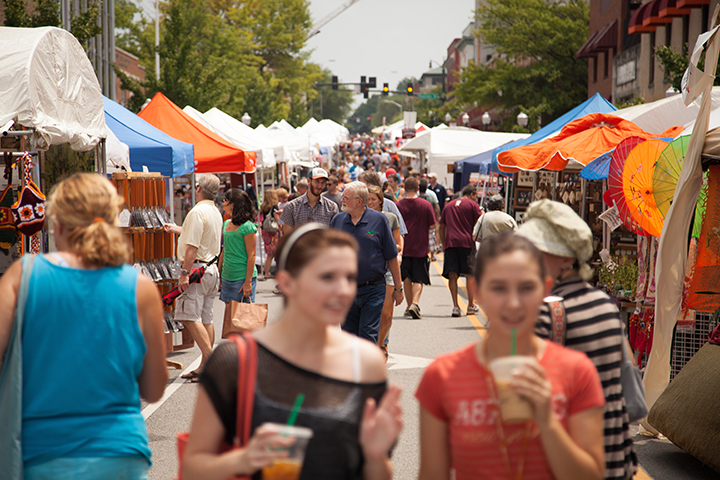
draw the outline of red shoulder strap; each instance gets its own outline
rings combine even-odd
[[[236,435],[240,446],[245,445],[250,439],[255,386],[257,371],[257,346],[254,338],[250,334],[242,335],[233,335],[232,338],[236,344],[238,352],[237,406]]]

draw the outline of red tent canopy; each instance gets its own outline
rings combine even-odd
[[[240,172],[253,173],[256,167],[256,153],[244,151],[211,131],[190,117],[177,106],[161,93],[157,93],[150,102],[138,115],[152,125],[178,140],[194,144],[194,153],[195,173],[201,173]]]

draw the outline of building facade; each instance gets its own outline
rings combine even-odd
[[[146,76],[145,67],[139,64],[139,59],[130,53],[118,47],[115,47],[115,58],[117,67],[132,80],[140,84],[145,80]],[[131,91],[121,90],[121,83],[118,79],[116,83],[116,101],[127,108],[129,100],[132,95]]]
[[[709,29],[711,22],[710,15],[720,0],[594,0],[590,0],[589,36],[587,41],[575,55],[580,58],[588,58],[588,98],[598,92],[613,103],[618,104],[639,97],[647,103],[674,94],[663,67],[655,55],[656,48],[667,45],[674,53],[682,53],[692,49],[698,36]]]

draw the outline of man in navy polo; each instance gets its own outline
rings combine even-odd
[[[342,329],[377,344],[382,311],[385,298],[385,272],[389,268],[396,286],[393,292],[393,300],[397,306],[403,301],[402,284],[397,256],[398,252],[387,217],[382,213],[367,208],[368,191],[366,185],[360,182],[351,182],[345,186],[341,199],[343,211],[332,219],[330,226],[351,234],[359,243],[357,290],[356,296]]]

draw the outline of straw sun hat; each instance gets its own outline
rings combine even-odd
[[[524,223],[516,232],[532,241],[539,250],[546,253],[562,257],[574,258],[578,260],[580,276],[585,280],[589,280],[592,276],[592,270],[588,264],[593,252],[593,236],[590,227],[575,212],[571,207],[559,202],[544,199],[530,204],[524,216]]]

